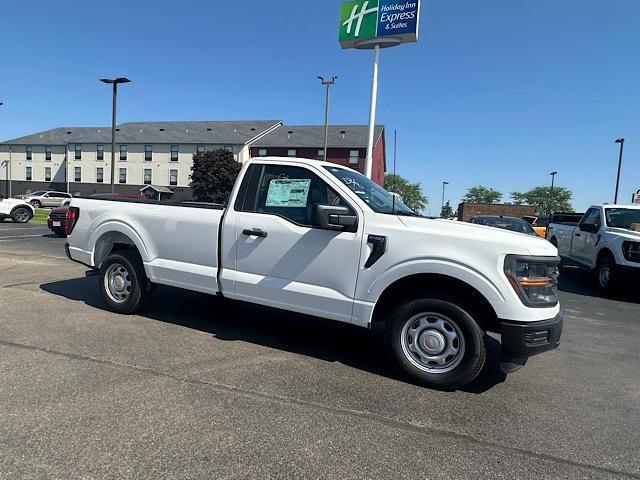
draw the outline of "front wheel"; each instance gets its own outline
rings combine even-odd
[[[33,217],[32,213],[30,209],[26,207],[18,207],[13,210],[12,214],[12,218],[14,222],[19,223],[27,223]]]
[[[37,209],[42,207],[42,205],[40,201],[38,200],[32,200],[30,203],[33,207]]]
[[[126,314],[135,313],[143,308],[150,294],[150,285],[146,276],[142,262],[136,251],[123,250],[110,254],[103,262],[99,274],[99,284],[102,295],[108,307],[113,311]]]
[[[446,389],[454,389],[461,388],[475,379],[483,368],[486,358],[484,334],[473,317],[471,309],[461,306],[456,300],[444,298],[420,298],[406,301],[400,304],[392,311],[389,325],[390,329],[388,337],[393,354],[404,370],[422,383],[429,386]]]
[[[598,261],[595,272],[597,284],[600,290],[604,292],[610,292],[613,288],[615,284],[615,277],[616,265],[615,261],[611,255],[603,255]]]

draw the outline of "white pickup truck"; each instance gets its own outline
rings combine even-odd
[[[137,312],[149,298],[151,284],[163,284],[350,323],[382,332],[397,361],[407,372],[427,385],[450,389],[461,387],[476,378],[486,360],[486,332],[501,333],[503,370],[509,373],[525,363],[528,357],[558,346],[563,320],[556,292],[558,258],[556,248],[543,239],[483,226],[421,217],[366,177],[350,169],[325,162],[293,158],[261,157],[245,162],[226,207],[203,204],[168,205],[146,200],[72,199],[67,221],[69,258],[99,271],[99,286],[108,308],[121,313]]]
[[[640,279],[640,205],[604,205],[591,206],[578,223],[549,223],[547,238],[557,248],[562,259],[594,272],[598,286],[603,290],[611,290],[622,277],[631,274]]]

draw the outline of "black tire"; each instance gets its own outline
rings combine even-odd
[[[403,370],[423,384],[432,387],[450,390],[461,388],[475,379],[481,372],[486,360],[485,335],[474,318],[473,310],[460,302],[443,294],[444,295],[430,295],[431,298],[416,298],[402,302],[393,309],[389,317],[387,337],[391,351]],[[429,359],[436,357],[422,356],[416,352],[411,352],[413,341],[409,338],[411,330],[416,331],[415,325],[420,324],[422,329],[416,344],[421,346],[433,338],[428,338],[434,330],[444,332],[443,328],[435,327],[431,328],[433,319],[444,322],[441,326],[453,328],[455,335],[462,337],[462,341],[458,340],[458,351],[455,361],[451,360],[448,367],[428,366]],[[451,343],[447,335],[444,350],[448,351],[449,344],[455,346],[455,338]],[[420,348],[421,352],[427,351]]]
[[[41,208],[42,206],[41,202],[37,200],[32,200],[30,203],[33,207],[37,209],[37,208]]]
[[[139,311],[144,308],[150,296],[151,286],[146,276],[142,261],[138,253],[132,250],[121,250],[110,254],[103,262],[98,277],[100,290],[104,300],[110,310],[118,313],[131,314]],[[113,273],[114,282],[111,289],[106,285],[110,282],[106,277]],[[122,291],[118,293],[116,287],[123,287]],[[120,276],[119,280],[115,281],[115,276]]]
[[[57,229],[52,229],[53,233],[57,236],[62,238],[67,237],[65,230],[63,229],[55,228]]]
[[[603,253],[599,258],[594,272],[597,286],[602,292],[609,293],[613,290],[616,285],[617,273],[617,266],[613,255],[609,253]]]
[[[28,207],[24,206],[18,206],[12,210],[11,215],[13,222],[18,223],[28,223],[33,216],[32,212]]]

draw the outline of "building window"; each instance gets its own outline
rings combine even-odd
[[[52,150],[50,146],[45,146],[45,160],[47,161],[51,161],[52,155]]]
[[[127,145],[120,145],[120,161],[126,161],[127,159]]]
[[[349,165],[358,165],[359,159],[359,151],[357,150],[350,150],[349,157]]]
[[[294,149],[290,149],[287,151],[287,155],[290,157],[295,157],[296,155],[296,150]]]
[[[31,181],[32,179],[32,167],[28,166],[26,169],[25,177],[27,181]]]
[[[258,152],[258,156],[263,157],[267,156],[267,149],[259,149]]]
[[[173,169],[171,170],[170,171],[170,178],[169,182],[171,186],[177,186],[178,182],[178,170]]]
[[[75,154],[74,159],[77,160],[81,160],[82,154],[82,146],[80,145],[75,145]]]
[[[27,161],[31,161],[32,159],[32,148],[31,146],[27,146],[26,149],[26,159]]]
[[[103,161],[104,159],[104,145],[97,145],[97,151],[96,149],[97,155],[97,160],[99,161]]]
[[[75,167],[74,176],[74,181],[77,182],[81,182],[81,167]]]
[[[104,179],[104,171],[103,167],[97,167],[96,172],[96,182],[99,183],[103,183]]]
[[[120,168],[119,171],[119,183],[124,184],[127,182],[127,172],[126,168]]]
[[[324,149],[319,149],[317,153],[316,160],[323,161],[324,161]]]
[[[197,154],[204,154],[205,152],[205,146],[201,145],[198,145],[196,151]]]
[[[144,180],[143,180],[145,185],[151,185],[152,183],[152,170],[150,169],[144,169]]]
[[[145,158],[144,156],[145,161],[151,161],[152,159],[152,154],[153,150],[152,149],[152,145],[145,145]]]
[[[171,148],[171,161],[176,162],[178,161],[179,147],[178,145],[172,145]]]
[[[51,180],[51,167],[45,167],[45,180],[46,182],[50,182]]]

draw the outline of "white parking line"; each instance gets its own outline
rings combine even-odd
[[[12,228],[4,229],[0,228],[0,233],[3,232],[10,231],[27,230],[31,230],[44,229],[42,230],[48,229],[48,227],[40,226],[27,226],[29,227],[17,228]]]
[[[7,240],[24,238],[33,237],[42,237],[45,235],[43,234],[35,234],[33,235],[20,235],[10,236],[0,237],[0,241]]]

